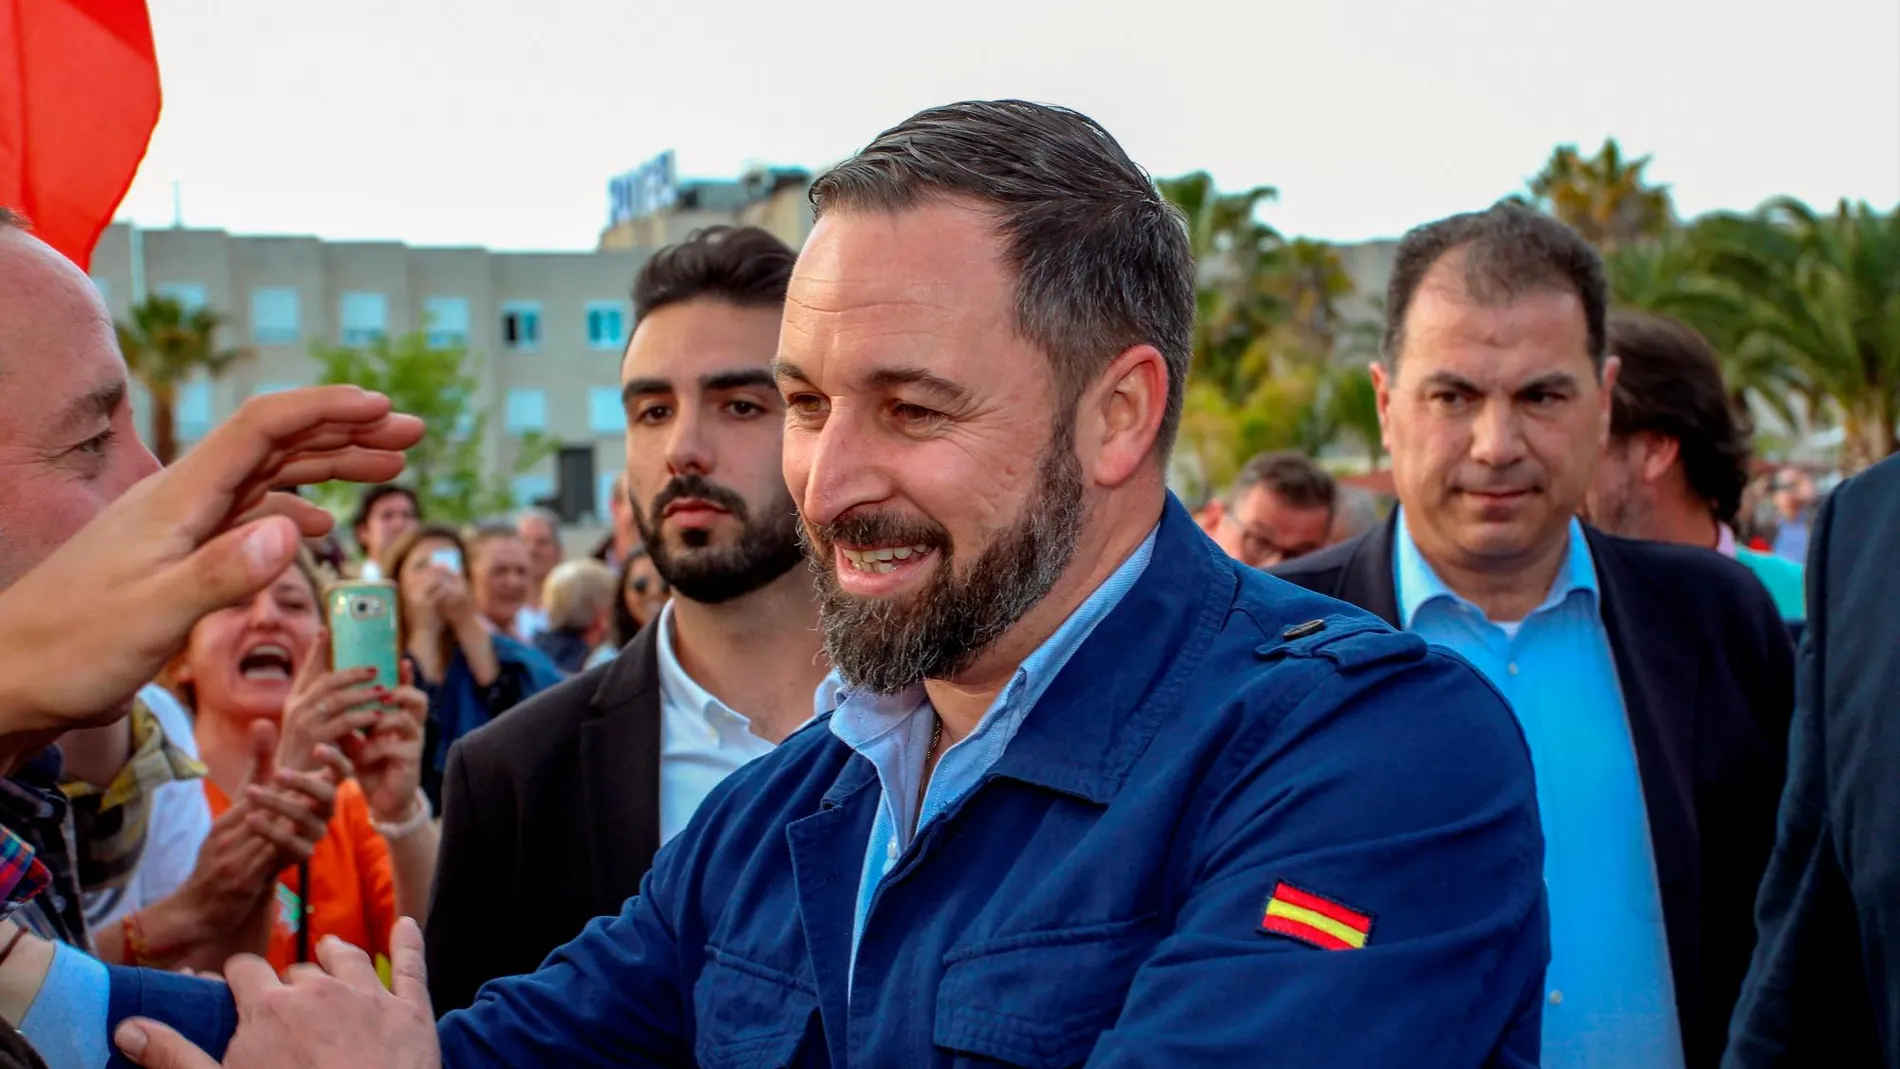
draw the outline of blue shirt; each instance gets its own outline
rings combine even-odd
[[[970,734],[945,750],[928,785],[919,818],[915,819],[920,775],[934,727],[934,712],[921,683],[891,696],[833,688],[829,692],[838,705],[830,724],[832,733],[876,768],[882,792],[871,831],[858,890],[852,947],[854,965],[860,936],[881,882],[909,851],[918,832],[967,794],[996,763],[1030,711],[1076,651],[1146,570],[1154,548],[1158,524],[1135,550],[1020,666]]]
[[[1678,1069],[1684,1062],[1661,901],[1643,793],[1613,654],[1600,616],[1598,578],[1580,523],[1572,520],[1567,556],[1544,602],[1521,622],[1495,622],[1447,587],[1421,555],[1401,512],[1394,541],[1396,596],[1403,626],[1466,657],[1507,696],[1529,741],[1546,844],[1545,869],[1551,919],[1551,952],[1543,1019],[1543,1066],[1555,1069]]]

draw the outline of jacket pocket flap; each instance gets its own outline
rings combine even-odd
[[[792,1065],[818,1007],[814,989],[792,977],[708,947],[708,958],[693,992],[696,1028],[695,1059],[704,1069],[736,1069],[740,1066],[773,1069]]]
[[[1129,921],[1026,934],[953,952],[945,958],[946,970],[937,994],[933,1041],[940,1047],[996,1059],[1028,1069],[1059,1069],[1085,1062],[1101,1033],[1115,1024],[1135,974],[1159,938],[1158,924],[1152,917]]]

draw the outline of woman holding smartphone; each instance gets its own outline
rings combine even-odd
[[[382,959],[388,957],[390,929],[400,914],[424,920],[437,849],[437,829],[419,789],[426,696],[408,683],[388,690],[373,686],[374,669],[331,670],[320,577],[306,553],[270,586],[245,603],[209,614],[196,625],[171,675],[195,713],[194,734],[209,775],[204,788],[215,819],[242,793],[264,722],[274,722],[281,737],[278,764],[291,769],[307,765],[319,748],[340,750],[355,774],[337,786],[334,812],[307,861],[282,871],[275,887],[276,909],[266,957],[280,972],[299,961],[311,961],[317,939],[333,934]]]
[[[470,591],[465,548],[455,529],[431,523],[410,531],[389,548],[382,565],[384,574],[397,584],[402,654],[427,698],[430,712],[426,727],[421,784],[432,805],[439,810],[441,779],[449,747],[459,738],[561,679],[560,671],[542,655],[517,641],[484,628]]]

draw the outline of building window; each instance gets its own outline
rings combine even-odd
[[[618,350],[625,345],[624,324],[625,316],[622,303],[613,301],[589,301],[586,307],[586,323],[588,342],[591,348],[605,350]]]
[[[386,335],[388,326],[388,309],[386,296],[381,293],[356,292],[343,294],[340,303],[340,339],[344,345],[358,346],[371,344]]]
[[[512,434],[520,434],[543,431],[546,426],[546,390],[534,388],[511,389],[506,396],[504,420],[506,430]]]
[[[269,382],[256,385],[252,391],[252,396],[260,396],[283,392],[300,388],[300,384],[292,382]]]
[[[167,297],[177,302],[183,311],[188,314],[205,307],[208,302],[206,285],[199,283],[166,283],[153,286],[153,291],[156,295]]]
[[[606,436],[623,435],[626,431],[626,416],[621,390],[616,387],[591,387],[588,394],[590,429],[595,435]]]
[[[257,288],[252,291],[251,312],[253,341],[262,344],[280,344],[297,342],[299,335],[299,304],[297,290],[290,288]]]
[[[202,438],[210,431],[212,424],[212,408],[211,385],[207,379],[198,378],[180,384],[175,397],[173,410],[177,437],[180,442],[194,442]]]
[[[543,474],[525,474],[514,477],[512,485],[516,507],[524,508],[536,506],[554,496],[554,481],[551,476]]]
[[[538,348],[540,340],[540,305],[536,302],[525,302],[511,301],[503,304],[501,320],[501,340],[504,348],[517,351],[532,351]]]
[[[469,329],[469,302],[465,297],[431,296],[424,299],[423,308],[429,348],[444,349],[466,347]]]

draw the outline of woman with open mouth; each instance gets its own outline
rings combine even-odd
[[[212,613],[197,624],[172,674],[196,715],[195,734],[208,775],[205,787],[214,818],[226,811],[250,775],[253,762],[275,750],[280,768],[313,767],[324,754],[339,774],[333,815],[306,860],[283,871],[274,885],[267,958],[280,972],[297,962],[312,961],[317,940],[332,934],[366,950],[386,973],[390,929],[400,914],[423,920],[439,841],[430,808],[418,787],[427,698],[408,682],[390,691],[372,685],[374,668],[331,672],[318,572],[305,554],[251,601]]]

